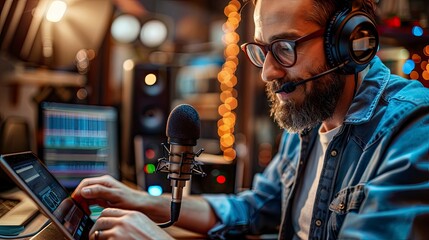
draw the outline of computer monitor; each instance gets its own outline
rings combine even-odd
[[[118,113],[116,108],[109,106],[103,106],[72,104],[48,102],[42,102],[39,107],[38,128],[38,153],[50,172],[68,189],[74,189],[80,182],[84,178],[104,175],[108,174],[118,179],[119,178],[118,141]]]

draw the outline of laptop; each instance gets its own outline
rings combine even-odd
[[[51,173],[47,169],[38,157],[33,152],[22,152],[17,153],[1,155],[0,160],[0,165],[5,171],[16,183],[22,190],[28,194],[39,207],[41,211],[45,214],[65,237],[70,240],[84,240],[89,239],[89,232],[94,223],[88,214],[81,208],[79,204],[72,199],[69,193]]]

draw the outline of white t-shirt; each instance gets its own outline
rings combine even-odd
[[[308,239],[310,225],[312,218],[312,214],[315,197],[324,161],[325,152],[329,144],[338,132],[341,126],[338,127],[327,132],[322,132],[322,126],[319,130],[319,135],[311,152],[304,174],[301,184],[298,187],[295,198],[293,202],[292,211],[293,227],[295,232],[294,239]]]

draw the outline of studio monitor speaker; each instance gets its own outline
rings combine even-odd
[[[170,111],[171,93],[170,95],[172,67],[143,63],[138,63],[128,59],[124,64],[123,73],[123,103],[122,110],[123,114],[122,119],[122,155],[121,170],[124,178],[136,182],[136,171],[135,144],[134,142],[136,138],[143,139],[143,143],[150,142],[152,145],[156,139],[160,147],[162,142],[166,142],[166,137],[165,132],[167,119]]]

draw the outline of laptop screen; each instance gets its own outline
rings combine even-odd
[[[103,175],[108,174],[116,178],[119,178],[118,141],[118,118],[117,109],[113,107],[88,105],[70,104],[48,102],[44,102],[40,104],[38,130],[39,136],[38,147],[39,151],[38,155],[42,158],[49,171],[59,180],[62,185],[68,189],[74,189],[80,182],[83,178]]]

